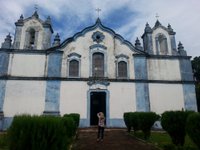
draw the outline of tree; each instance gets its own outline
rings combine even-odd
[[[195,57],[191,62],[192,62],[192,67],[194,75],[195,80],[199,82],[200,82],[200,55],[199,57]]]
[[[200,82],[196,82],[195,85],[196,95],[197,103],[197,107],[199,113],[200,111]]]
[[[194,77],[196,82],[195,83],[195,87],[196,93],[197,103],[198,111],[200,111],[200,56],[197,56],[199,57],[195,57],[191,62],[192,64],[193,74],[194,72]]]

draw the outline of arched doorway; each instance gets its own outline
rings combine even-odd
[[[90,95],[90,125],[98,125],[98,120],[97,113],[99,112],[103,112],[106,118],[106,92],[91,92]]]

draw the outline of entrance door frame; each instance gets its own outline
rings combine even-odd
[[[107,90],[89,90],[87,94],[87,98],[88,96],[87,101],[87,121],[88,127],[92,126],[90,124],[90,115],[91,111],[90,113],[91,107],[91,93],[94,92],[105,92],[106,96],[105,95],[106,100],[105,98],[106,108],[106,126],[109,126],[110,124],[109,120],[110,122],[110,112],[109,97],[109,91]]]

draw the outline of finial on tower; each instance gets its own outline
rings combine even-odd
[[[4,42],[2,44],[1,48],[3,48],[10,49],[12,45],[12,40],[10,34],[10,32],[6,37]]]
[[[142,50],[142,48],[139,38],[138,40],[138,36],[135,41],[135,46],[137,49]]]
[[[179,41],[178,48],[178,53],[182,56],[187,56],[187,53],[184,48],[182,43]]]
[[[162,26],[161,25],[161,24],[158,19],[160,16],[158,14],[157,12],[155,18],[156,16],[157,20],[154,27]]]
[[[35,11],[33,15],[32,16],[32,17],[39,18],[39,16],[37,12],[38,10],[38,5],[36,3],[34,6]]]
[[[60,45],[60,37],[58,33],[55,35],[55,36],[53,44],[53,46],[56,46]]]

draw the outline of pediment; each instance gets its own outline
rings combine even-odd
[[[126,40],[120,35],[116,33],[110,28],[106,27],[102,24],[100,19],[98,18],[96,21],[96,23],[94,25],[87,27],[80,32],[76,33],[74,36],[67,39],[63,41],[59,47],[61,49],[65,47],[72,42],[76,41],[79,37],[84,37],[86,33],[94,31],[94,33],[93,33],[91,38],[94,39],[92,40],[98,43],[100,42],[104,39],[104,35],[102,35],[102,33],[98,31],[96,31],[97,28],[102,31],[110,34],[114,38],[118,39],[120,42],[120,43],[125,45],[129,47],[130,50],[134,51],[134,53],[141,54],[145,54],[143,55],[147,54],[143,51],[139,50],[135,47],[134,47],[132,43]]]

